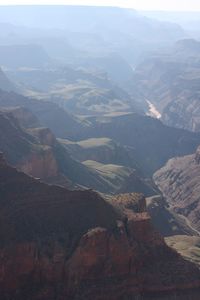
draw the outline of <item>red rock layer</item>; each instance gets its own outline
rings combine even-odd
[[[146,213],[145,200],[140,194],[121,195],[112,200],[111,204],[102,199],[98,194],[91,191],[77,191],[71,192],[58,187],[48,186],[7,166],[0,157],[0,295],[0,299],[25,300],[63,300],[70,299],[108,300],[131,299],[146,299],[150,296],[160,299],[171,299],[177,290],[183,290],[186,294],[191,288],[194,297],[194,289],[200,287],[200,272],[194,265],[185,261],[175,252],[167,247],[162,237],[153,229],[149,215]]]

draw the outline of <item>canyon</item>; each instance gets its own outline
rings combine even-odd
[[[0,180],[1,206],[0,221],[2,225],[0,231],[1,242],[0,247],[1,258],[0,277],[0,291],[1,299],[55,299],[108,299],[135,298],[148,299],[153,296],[155,300],[166,294],[170,300],[176,295],[178,299],[192,299],[200,285],[200,271],[191,263],[185,260],[173,250],[166,245],[163,238],[152,227],[149,215],[146,211],[145,197],[140,194],[132,194],[118,195],[108,202],[96,193],[91,191],[69,191],[59,187],[49,186],[8,166],[1,154],[0,163]]]
[[[0,300],[199,300],[200,290],[200,220],[199,182],[200,174],[200,115],[199,104],[200,36],[199,25],[192,31],[186,26],[182,27],[178,22],[165,21],[146,16],[148,12],[116,7],[54,6],[0,6],[0,228]]]

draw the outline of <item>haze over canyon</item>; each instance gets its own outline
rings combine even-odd
[[[129,8],[84,6],[0,6],[0,255],[0,300],[9,300],[195,300],[200,300],[200,30],[199,12],[179,12],[137,11]]]

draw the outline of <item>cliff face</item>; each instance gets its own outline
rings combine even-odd
[[[187,217],[191,224],[194,229],[200,230],[199,212],[200,206],[199,196],[200,190],[199,183],[200,169],[199,158],[200,148],[198,148],[195,154],[176,158],[169,160],[165,166],[159,170],[154,174],[154,180],[160,190],[168,203],[174,211]]]
[[[0,89],[0,105],[1,109],[17,107],[22,107],[28,110],[38,118],[39,122],[41,127],[42,126],[50,128],[53,133],[58,137],[62,138],[66,138],[73,134],[81,129],[83,125],[72,116],[55,104],[47,101],[40,101],[25,97],[19,94],[12,92],[7,92]]]
[[[183,289],[185,294],[195,295],[195,289],[200,287],[200,271],[192,264],[185,261],[175,252],[166,246],[162,237],[152,228],[150,218],[146,211],[145,198],[141,195],[133,194],[121,195],[112,200],[110,204],[93,191],[77,191],[71,192],[61,188],[46,185],[10,167],[9,168],[0,156],[0,192],[1,196],[0,205],[0,294],[1,299],[25,300],[82,299],[145,299],[152,295],[161,299],[171,299],[175,292],[180,293]]]
[[[0,112],[0,122],[1,126],[0,131],[0,151],[5,152],[6,159],[20,170],[30,175],[41,179],[47,182],[52,182],[59,184],[61,181],[64,186],[70,186],[70,180],[61,172],[54,148],[56,147],[57,143],[55,138],[49,129],[41,128],[34,129],[32,128],[26,130],[26,124],[36,124],[36,118],[29,112],[21,108],[16,108]]]
[[[39,178],[43,180],[48,181],[48,179],[55,178],[59,175],[59,168],[53,152],[51,148],[49,147],[44,147],[41,152],[42,153],[32,153],[26,158],[21,160],[19,165],[16,165],[17,168],[25,173],[34,177]]]
[[[31,111],[38,119],[41,126],[49,127],[56,137],[67,138],[74,140],[83,140],[91,138],[108,138],[113,140],[118,144],[125,146],[126,149],[125,154],[120,147],[115,148],[117,157],[110,156],[110,154],[106,157],[106,161],[111,159],[118,164],[127,164],[127,156],[129,156],[130,164],[132,161],[133,167],[137,166],[146,176],[151,175],[166,162],[169,158],[180,155],[185,155],[194,152],[199,143],[199,134],[189,132],[178,129],[174,129],[163,125],[162,123],[155,119],[137,114],[132,114],[120,116],[113,116],[89,118],[84,122],[78,121],[55,104],[44,101],[40,101],[29,99],[17,94],[0,91],[0,108],[6,108],[16,106],[21,106]],[[83,181],[79,185],[86,185]],[[97,183],[91,187],[96,188]],[[99,152],[94,158],[100,155]],[[72,181],[76,181],[74,177]],[[74,172],[69,171],[70,174]],[[88,177],[86,175],[82,177]]]
[[[159,53],[156,53],[139,65],[134,75],[134,90],[138,89],[145,99],[153,103],[161,114],[163,123],[171,126],[200,132],[200,112],[199,103],[200,99],[199,95],[200,73],[200,63],[199,47],[200,43],[197,41],[188,39],[177,42],[172,49],[168,49]]]
[[[5,112],[6,112],[8,116],[15,119],[19,126],[23,128],[36,128],[41,127],[41,126],[39,121],[33,113],[27,109],[23,107],[15,106],[17,107],[5,108],[1,110]]]
[[[91,137],[99,138],[106,137],[111,139],[126,147],[130,156],[141,171],[147,176],[151,175],[171,158],[175,156],[186,155],[194,152],[199,144],[200,133],[192,133],[188,131],[176,128],[166,126],[158,120],[153,118],[132,113],[131,114],[116,116],[110,116],[91,118],[92,122],[92,125],[82,129],[78,133],[74,133],[74,139],[85,139]]]
[[[35,142],[35,146],[39,146],[34,151],[34,147],[32,147],[32,150],[28,156],[20,160],[19,164],[16,165],[17,168],[25,173],[34,177],[43,179],[45,181],[52,180],[54,179],[56,184],[56,179],[61,175],[61,171],[58,164],[56,156],[54,152],[54,148],[57,143],[56,139],[52,133],[48,128],[30,128],[27,132],[36,139]],[[67,177],[66,182],[67,184]]]
[[[162,236],[166,237],[177,236],[177,235],[182,236],[193,236],[197,234],[196,230],[192,228],[186,218],[181,216],[180,214],[175,212],[169,205],[165,199],[160,195],[155,195],[157,196],[149,197],[147,199],[147,209],[151,217],[152,221],[152,222],[156,229],[160,232]]]
[[[8,162],[27,174],[37,178],[39,178],[45,182],[72,188],[76,188],[77,186],[93,188],[102,192],[108,192],[113,191],[112,178],[109,179],[100,174],[95,170],[93,170],[80,162],[76,161],[59,142],[51,131],[50,129],[42,127],[33,127],[40,124],[31,112],[26,109],[20,108],[11,109],[11,108],[0,112],[0,149],[5,155]]]

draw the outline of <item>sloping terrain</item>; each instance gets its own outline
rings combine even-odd
[[[160,113],[163,122],[168,125],[195,131],[200,131],[200,112],[199,108],[200,98],[199,88],[200,80],[200,42],[192,39],[185,39],[177,42],[174,47],[164,51],[158,51],[140,64],[136,69],[132,86],[132,88],[145,97],[147,101],[152,102]]]
[[[137,163],[138,167],[147,177],[152,174],[166,162],[171,157],[193,153],[200,142],[200,137],[199,133],[192,133],[188,131],[174,128],[163,125],[160,121],[153,118],[136,114],[126,114],[128,115],[109,117],[111,116],[95,118],[89,118],[91,125],[82,129],[71,137],[71,139],[80,140],[96,137],[106,137],[114,140],[122,145],[130,146],[130,155],[133,155],[134,159]],[[134,149],[134,155],[133,152],[133,147]]]
[[[70,155],[65,148],[61,146],[52,133],[48,128],[39,127],[26,129],[20,126],[18,121],[20,118],[21,124],[26,125],[28,120],[28,125],[32,124],[31,121],[35,121],[35,117],[28,112],[28,118],[27,115],[27,110],[19,109],[10,110],[10,109],[0,113],[0,120],[1,124],[0,129],[0,149],[5,155],[7,159],[10,163],[26,173],[45,181],[45,182],[57,184],[65,186],[75,187],[78,185],[93,188],[102,191],[109,191],[109,183],[104,186],[104,179],[99,176],[97,172],[91,170],[82,164],[70,157]]]
[[[0,128],[0,300],[199,300],[200,290],[200,190],[199,186],[200,170],[200,112],[199,108],[200,60],[200,42],[187,38],[188,33],[176,24],[151,19],[134,10],[111,7],[56,6],[3,6],[0,11],[0,36]]]
[[[129,154],[130,150],[130,147],[128,148],[108,138],[89,138],[91,139],[83,140],[75,142],[63,139],[58,139],[62,144],[68,151],[73,157],[80,161],[93,160],[105,164],[116,164],[125,166],[130,167],[136,167],[136,162],[133,161],[133,157]],[[132,149],[133,155],[134,153],[134,149]]]
[[[175,236],[179,236],[183,235],[183,239],[186,236],[198,236],[198,232],[193,228],[190,225],[185,217],[182,216],[174,211],[169,205],[164,198],[160,195],[158,195],[151,197],[147,198],[147,208],[148,212],[151,216],[152,222],[155,227],[162,235],[162,236],[171,238],[175,240]]]
[[[48,128],[41,127],[39,122],[33,114],[25,109],[21,108],[9,108],[0,113],[0,121],[1,125],[0,132],[0,149],[5,155],[9,162],[25,173],[40,179],[48,183],[75,188],[78,186],[82,188],[90,188],[107,193],[115,193],[121,190],[133,192],[144,192],[147,196],[153,193],[151,186],[145,190],[145,184],[137,184],[141,181],[140,174],[131,167],[109,163],[103,164],[93,161],[86,161],[78,162],[70,153],[56,138]],[[115,153],[115,148],[111,156],[117,157]],[[127,181],[129,181],[129,187],[125,186]],[[134,172],[136,177],[131,177]]]
[[[5,108],[20,106],[24,107],[31,111],[39,120],[40,126],[49,127],[55,135],[57,137],[72,139],[78,141],[90,138],[108,138],[113,140],[118,144],[125,146],[126,152],[133,163],[129,165],[125,160],[116,158],[114,162],[112,156],[110,161],[104,161],[107,164],[113,163],[135,168],[143,173],[138,177],[147,177],[160,167],[170,158],[174,156],[192,153],[199,144],[200,138],[199,134],[193,133],[178,129],[173,129],[164,125],[159,121],[152,118],[134,114],[130,114],[121,116],[96,118],[88,118],[81,120],[75,118],[60,108],[55,104],[44,101],[39,101],[27,98],[14,93],[9,93],[0,91],[0,107]],[[93,157],[88,157],[83,160],[91,159]],[[123,148],[119,156],[123,154]],[[74,175],[74,182],[77,175]],[[101,158],[96,160],[101,162]],[[117,146],[116,151],[120,150]],[[83,153],[87,153],[84,149]],[[87,186],[90,186],[90,181]],[[29,125],[34,127],[36,125]]]
[[[190,236],[181,235],[177,235],[166,238],[165,237],[166,244],[173,248],[178,252],[186,259],[193,262],[194,263],[199,265],[200,263],[200,237],[198,236]]]
[[[122,187],[124,183],[130,176],[133,171],[131,168],[126,167],[118,165],[110,164],[103,164],[92,160],[88,160],[83,162],[83,163],[88,169],[92,170],[98,174],[103,178],[105,182],[104,184],[105,186],[109,184],[110,186],[110,191],[117,193],[121,186]],[[133,190],[130,191],[134,191],[134,187],[132,186],[129,188]]]
[[[108,138],[92,138],[87,140],[82,140],[78,142],[74,142],[67,140],[63,139],[59,139],[62,145],[67,149],[71,156],[85,164],[88,167],[95,171],[101,176],[105,179],[105,187],[109,182],[110,186],[109,190],[120,193],[129,192],[141,192],[148,196],[154,195],[158,192],[154,188],[152,182],[145,179],[141,173],[134,156],[134,148],[128,147],[123,146]]]
[[[138,95],[132,93],[132,97],[115,82],[111,81],[107,74],[102,70],[90,70],[89,66],[84,68],[74,66],[56,67],[52,66],[47,68],[33,69],[28,68],[24,69],[14,70],[7,71],[7,75],[21,88],[21,91],[24,95],[33,97],[41,100],[47,100],[55,103],[73,113],[87,115],[96,115],[108,113],[134,111],[139,111],[141,110],[138,99]]]
[[[71,192],[61,188],[46,185],[6,165],[5,161],[0,157],[0,188],[1,198],[0,221],[2,225],[0,231],[1,241],[0,245],[1,263],[0,293],[1,299],[10,298],[14,300],[35,299],[79,299],[121,299],[122,295],[128,299],[142,296],[146,300],[150,296],[159,299],[166,296],[171,300],[176,295],[178,299],[194,299],[200,285],[200,274],[198,269],[192,264],[184,260],[175,252],[166,246],[165,242],[152,228],[149,217],[146,212],[144,196],[138,195],[122,195],[113,200],[112,206],[96,193],[89,191],[77,191]]]
[[[198,230],[200,229],[199,216],[199,209],[200,205],[199,196],[199,178],[200,174],[199,157],[199,149],[198,147],[196,154],[180,157],[174,158],[168,161],[166,165],[156,172],[153,177],[155,182],[165,198],[167,202],[174,211],[186,217],[189,221],[192,227]]]
[[[38,119],[41,125],[42,126],[50,128],[57,137],[61,137],[65,138],[72,134],[72,131],[75,135],[75,132],[79,131],[82,126],[86,126],[88,124],[81,124],[81,121],[75,118],[57,105],[47,101],[40,101],[28,98],[16,93],[12,92],[6,92],[0,89],[0,108],[5,108],[22,107],[27,109],[33,113]]]

